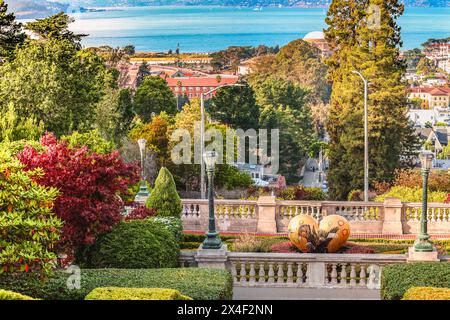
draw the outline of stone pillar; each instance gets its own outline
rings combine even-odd
[[[407,260],[408,263],[413,262],[436,262],[440,261],[436,248],[434,248],[432,252],[416,252],[414,248],[415,247],[409,247],[408,253]]]
[[[258,209],[257,233],[264,233],[273,234],[277,233],[276,216],[277,209],[275,196],[260,196],[257,203]]]
[[[308,263],[307,276],[307,284],[310,286],[324,286],[325,284],[326,267],[324,262],[310,262],[312,263]]]
[[[226,269],[227,255],[228,250],[227,249],[227,245],[222,245],[221,249],[204,249],[200,246],[195,256],[195,260],[196,260],[199,268],[207,268],[222,269]]]
[[[382,229],[382,234],[384,235],[388,234],[393,235],[403,235],[402,216],[402,211],[403,205],[400,199],[396,198],[386,198],[384,202],[384,217]]]

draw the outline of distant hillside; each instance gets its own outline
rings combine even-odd
[[[282,6],[286,7],[301,6],[327,6],[332,0],[56,0],[59,2],[75,5],[96,7],[113,6],[139,6],[170,5],[214,5],[231,6],[254,7]],[[450,6],[450,0],[403,0],[407,6],[412,6],[439,7]]]
[[[15,13],[17,18],[21,19],[42,18],[62,11],[66,11],[68,7],[68,4],[63,4],[55,2],[44,1],[40,0],[7,0],[5,1],[8,5],[8,8]]]

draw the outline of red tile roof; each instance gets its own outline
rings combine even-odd
[[[218,82],[216,77],[191,77],[169,78],[166,79],[169,87],[178,87],[178,83],[181,82],[181,86],[185,87],[190,86],[197,86],[216,87],[222,85],[229,84],[227,85],[235,84],[238,80],[238,76],[234,77],[222,77],[220,82]]]
[[[450,95],[450,88],[448,87],[414,87],[407,90],[411,93],[428,93],[433,96],[446,96]]]

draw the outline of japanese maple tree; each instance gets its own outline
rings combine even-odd
[[[107,154],[90,153],[88,147],[69,148],[67,142],[58,142],[54,135],[47,133],[40,139],[45,151],[39,151],[29,145],[16,157],[25,165],[27,170],[32,170],[36,168],[42,168],[44,172],[43,176],[38,177],[37,182],[42,185],[57,188],[61,193],[55,200],[54,209],[57,215],[64,223],[59,247],[61,251],[71,256],[79,246],[92,244],[98,235],[108,232],[121,220],[122,201],[119,195],[125,193],[128,187],[139,180],[138,167],[134,164],[128,164],[122,161],[117,151]]]

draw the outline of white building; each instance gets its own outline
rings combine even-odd
[[[432,109],[412,109],[408,111],[409,120],[413,122],[415,127],[420,128],[424,128],[428,124],[434,126],[439,123],[447,123],[447,125],[450,125],[450,108],[434,108]]]

